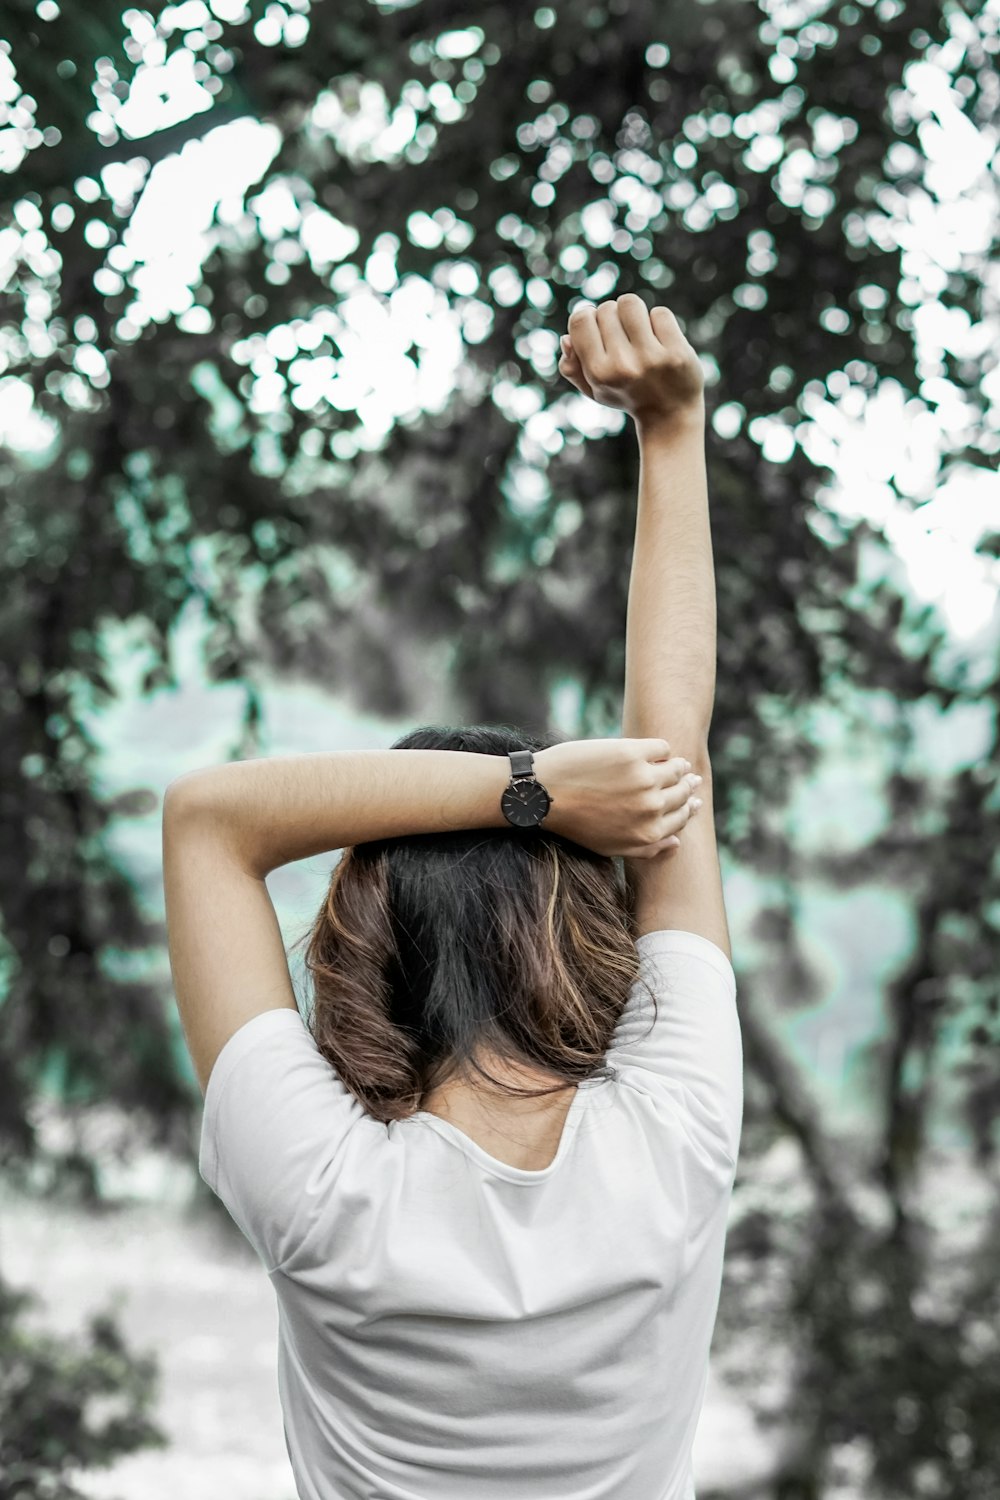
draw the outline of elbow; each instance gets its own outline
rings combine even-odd
[[[707,776],[711,771],[708,732],[708,727],[699,725],[674,725],[669,733],[664,736],[669,742],[671,755],[682,756],[690,762],[694,771]]]
[[[162,820],[164,829],[182,824],[187,825],[195,818],[204,815],[208,805],[203,772],[198,771],[186,773],[168,783],[163,796],[162,807]]]
[[[676,752],[684,755],[691,763],[693,771],[708,779],[711,775],[711,763],[707,737],[696,738],[688,749],[686,742],[684,748]]]
[[[263,879],[276,866],[261,861],[256,839],[248,835],[246,823],[241,821],[229,791],[229,784],[222,773],[226,768],[209,767],[184,774],[167,784],[162,800],[162,841],[164,849],[169,845],[190,847],[207,839],[215,849],[223,849],[247,872]]]

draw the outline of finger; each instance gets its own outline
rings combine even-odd
[[[663,762],[669,755],[670,747],[669,742],[664,739],[650,738],[640,742],[643,755],[649,760],[655,762]]]
[[[569,335],[562,335],[560,342],[561,352],[560,359],[570,365],[582,370],[578,353],[574,347],[571,339]]]
[[[578,357],[570,344],[568,352],[564,352],[559,362],[559,370],[581,393],[593,399],[592,389],[584,374]]]
[[[679,805],[675,804],[664,812],[660,829],[657,836],[662,839],[681,832],[700,809],[700,800],[685,794],[684,799]]]
[[[621,324],[632,346],[650,358],[661,352],[661,346],[650,321],[650,313],[641,297],[634,293],[621,294],[617,301],[618,311]]]
[[[605,348],[594,305],[586,302],[578,302],[569,314],[568,325],[573,345],[582,365],[586,366],[603,357]]]
[[[695,772],[685,771],[675,783],[666,785],[663,790],[663,811],[667,812],[677,809],[690,797],[700,798],[700,789],[701,777],[696,776]]]
[[[673,854],[680,845],[679,836],[673,835],[665,839],[622,852],[626,857],[650,859],[661,853]]]
[[[667,306],[657,305],[650,311],[650,322],[652,330],[660,344],[665,348],[675,351],[685,342],[684,335],[674,314]]]
[[[606,352],[619,363],[627,359],[631,351],[632,347],[620,319],[617,301],[610,299],[599,304],[596,313],[597,321]]]
[[[655,760],[655,764],[659,785],[664,790],[675,787],[686,774],[690,773],[691,769],[688,761],[683,756],[675,756],[665,760]]]

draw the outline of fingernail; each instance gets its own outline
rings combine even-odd
[[[703,778],[700,774],[695,774],[689,778],[691,782],[692,786],[698,785],[702,782]]]
[[[694,808],[700,808],[703,804],[703,799],[699,798],[691,798],[691,806]]]

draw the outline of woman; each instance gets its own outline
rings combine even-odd
[[[704,394],[700,362],[669,311],[629,296],[572,311],[559,369],[583,394],[630,413],[642,451],[637,522],[628,604],[623,738],[569,742],[503,727],[415,731],[390,749],[266,758],[195,771],[170,784],[164,804],[164,865],[171,964],[183,1026],[205,1100],[199,1169],[263,1261],[279,1302],[279,1388],[287,1445],[300,1500],[691,1500],[691,1450],[705,1389],[742,1119],[742,1049],[713,815],[708,741],[715,682],[715,598],[704,459]],[[310,1026],[300,1018],[265,877],[283,863],[343,848],[307,949],[316,998]]]

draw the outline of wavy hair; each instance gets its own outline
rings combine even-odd
[[[383,1122],[405,1118],[420,1109],[427,1094],[449,1078],[479,1075],[497,1090],[516,1097],[541,1097],[606,1072],[605,1056],[639,970],[630,884],[619,859],[598,854],[542,827],[534,830],[479,829],[365,842],[345,849],[333,870],[322,907],[303,940],[315,1004],[308,1024],[318,1048],[369,1115]],[[499,725],[455,728],[423,726],[400,737],[392,749],[438,749],[502,755],[519,748],[540,750],[566,737]],[[480,1064],[482,1049],[503,1061],[540,1070],[557,1079],[549,1088],[522,1088],[495,1077]]]

